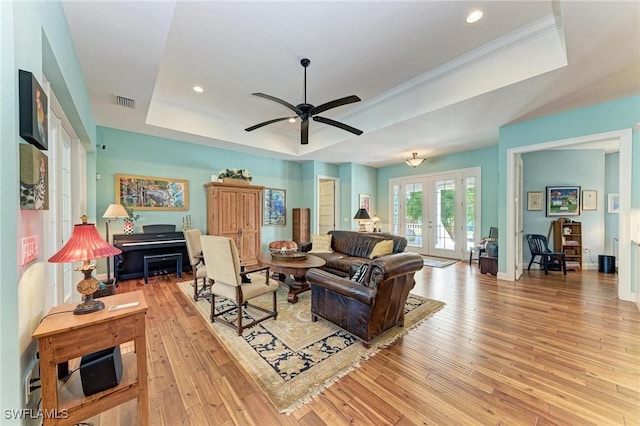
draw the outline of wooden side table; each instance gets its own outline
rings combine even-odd
[[[258,260],[261,265],[266,265],[270,266],[271,270],[279,275],[279,280],[289,286],[289,290],[287,300],[290,303],[297,303],[298,299],[298,294],[310,290],[308,283],[306,282],[305,275],[308,269],[321,267],[326,263],[324,259],[312,255],[308,255],[307,259],[287,261],[288,260],[280,260],[272,258],[271,253],[263,252],[258,255]],[[293,279],[287,277],[290,275],[293,276]]]
[[[148,307],[142,291],[135,291],[101,298],[106,308],[86,315],[76,315],[72,313],[75,303],[54,307],[43,319],[33,334],[33,338],[38,339],[40,358],[40,370],[42,389],[42,404],[43,412],[48,414],[43,418],[43,425],[73,425],[137,397],[139,422],[143,426],[149,425],[149,410],[146,353],[145,314]],[[114,387],[89,396],[83,396],[79,370],[65,383],[57,380],[57,364],[130,341],[134,341],[135,351],[122,355],[123,371],[120,383]],[[110,306],[128,304],[137,302],[137,306],[109,311]]]
[[[484,255],[479,257],[479,262],[480,272],[483,274],[488,273],[497,276],[498,268],[498,258]]]

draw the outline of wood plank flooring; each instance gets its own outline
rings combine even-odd
[[[538,425],[555,424],[578,425],[640,424],[640,314],[634,303],[618,301],[616,294],[617,275],[585,270],[566,274],[532,271],[515,283],[497,281],[493,276],[480,274],[476,264],[460,263],[443,269],[425,267],[416,277],[414,293],[446,302],[445,308],[339,381],[320,396],[288,416],[277,412],[249,377],[211,333],[209,328],[175,284],[176,276],[155,277],[145,286],[142,280],[122,281],[119,292],[143,289],[150,307],[147,317],[151,425],[338,425],[495,424]],[[129,425],[137,421],[136,405],[131,401],[92,419],[94,425]],[[192,279],[188,273],[179,281]]]

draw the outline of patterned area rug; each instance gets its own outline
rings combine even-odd
[[[458,260],[454,260],[443,258],[439,258],[427,256],[423,255],[424,264],[425,266],[436,267],[441,268],[449,266],[458,262]]]
[[[235,330],[218,322],[210,323],[210,302],[202,298],[197,302],[193,301],[193,288],[191,282],[177,283],[189,300],[196,305],[197,309],[227,348],[240,363],[280,413],[290,413],[307,402],[382,348],[388,345],[443,307],[445,303],[410,294],[406,304],[405,327],[397,327],[374,340],[370,349],[366,349],[357,338],[321,318],[316,322],[311,322],[310,305],[310,292],[301,293],[296,304],[286,302],[288,288],[281,284],[277,294],[278,306],[278,320],[269,319],[244,331],[242,336],[238,336]],[[271,304],[270,294],[251,301],[257,305],[267,307]],[[230,303],[217,297],[215,309],[222,310]],[[249,317],[263,314],[250,308],[246,312]],[[236,317],[232,314],[226,318],[232,320]]]

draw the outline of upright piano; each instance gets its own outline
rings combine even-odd
[[[143,277],[143,257],[146,255],[152,255],[178,253],[182,253],[183,271],[190,271],[191,269],[184,236],[183,232],[147,232],[136,234],[117,234],[113,236],[113,245],[123,251],[120,255],[115,256],[114,269],[114,273],[116,280],[122,280]],[[175,271],[175,261],[168,261],[166,262],[155,262],[150,265],[150,275],[160,272],[167,271]]]

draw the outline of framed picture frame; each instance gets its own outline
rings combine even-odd
[[[611,193],[609,194],[608,195],[608,213],[619,213],[619,193]]]
[[[33,145],[23,143],[19,145],[20,157],[20,210],[49,210],[49,204],[48,157]]]
[[[19,70],[19,129],[21,137],[41,150],[48,150],[48,101],[47,96],[32,73],[24,70]]]
[[[582,211],[590,211],[597,210],[597,191],[593,190],[582,190]]]
[[[527,211],[543,211],[543,191],[531,191],[527,193]]]
[[[268,226],[272,225],[275,226],[286,226],[286,189],[263,188],[263,225]]]
[[[369,194],[359,194],[359,208],[363,208],[369,212],[370,212],[371,202],[371,195]]]
[[[580,215],[580,210],[581,202],[580,198],[581,194],[581,190],[580,186],[547,186],[546,196],[547,202],[546,216],[575,216]]]
[[[135,210],[147,210],[180,211],[188,210],[188,180],[173,178],[115,174],[115,202]]]

